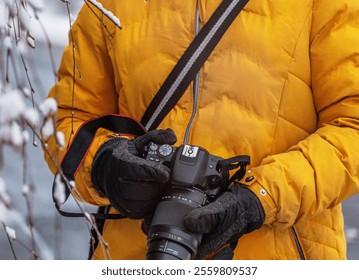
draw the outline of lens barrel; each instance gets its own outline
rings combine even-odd
[[[207,203],[207,197],[205,193],[198,189],[192,187],[170,186],[158,204],[150,227],[147,242],[148,246],[147,257],[148,260],[188,260],[194,257],[196,253],[202,237],[202,235],[193,233],[186,229],[183,221],[187,213],[194,209],[202,206]]]

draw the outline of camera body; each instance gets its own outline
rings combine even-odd
[[[197,146],[183,145],[177,148],[167,144],[159,145],[151,142],[148,147],[146,159],[149,160],[158,162],[168,166],[171,171],[171,184],[179,186],[195,187],[200,189],[205,192],[208,198],[212,198],[216,197],[228,180],[228,172],[222,172],[216,168],[219,161],[223,159],[221,158],[210,154],[204,149]]]
[[[161,145],[151,142],[148,146],[146,157],[147,160],[154,161],[169,167],[171,171],[171,178],[156,208],[148,234],[147,245],[148,243],[147,259],[166,260],[174,260],[191,259],[195,257],[199,245],[201,241],[202,235],[191,232],[184,226],[183,220],[187,213],[196,208],[201,207],[207,204],[226,188],[229,178],[229,172],[221,170],[218,163],[222,158],[210,154],[203,148],[196,146],[184,145],[176,147],[166,144]]]

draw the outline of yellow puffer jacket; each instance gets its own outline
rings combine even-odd
[[[244,181],[259,197],[266,211],[265,226],[241,238],[235,252],[235,259],[346,259],[346,248],[341,202],[359,192],[359,0],[277,0],[251,0],[226,33],[200,71],[198,93],[191,85],[176,106],[161,124],[160,128],[172,127],[179,138],[177,145],[181,144],[193,110],[194,90],[197,94],[196,114],[188,143],[204,147],[212,154],[226,158],[240,154],[251,155],[250,173],[245,176],[254,176],[253,180]],[[70,34],[74,44],[65,49],[59,72],[59,80],[49,94],[58,100],[57,126],[69,140],[78,127],[88,119],[110,113],[119,113],[139,120],[162,83],[193,38],[196,26],[196,3],[198,3],[200,25],[205,24],[221,0],[148,0],[128,0],[116,1],[104,0],[99,2],[121,20],[123,28],[119,29],[92,6],[85,5],[79,14]],[[107,220],[103,235],[109,246],[112,259],[144,259],[146,250],[146,238],[140,229],[141,221],[125,219],[119,221]],[[111,132],[100,128],[75,181],[79,198],[96,205],[107,205],[109,200],[100,196],[91,185],[90,172],[93,157],[100,145],[113,136]],[[60,153],[56,146],[54,139],[49,139],[49,148],[53,154]],[[103,250],[97,248],[94,258],[105,258]],[[47,157],[52,172],[56,171]]]

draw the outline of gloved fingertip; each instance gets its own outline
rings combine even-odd
[[[167,183],[170,179],[170,174],[165,172],[160,172],[156,177],[157,181],[160,183]]]
[[[157,164],[158,165],[154,167],[152,166],[153,168],[147,170],[152,174],[148,174],[149,177],[151,177],[160,183],[167,183],[170,179],[170,169],[165,166],[161,164]],[[155,164],[157,163],[153,163]]]
[[[164,130],[159,130],[158,132],[153,139],[154,142],[160,144],[166,144],[173,145],[177,140],[177,138],[174,132],[171,128],[168,128]]]
[[[168,135],[172,135],[172,136],[176,137],[174,130],[170,128],[166,128],[168,129],[165,129],[166,133],[168,133]]]
[[[139,151],[143,150],[143,148],[151,142],[155,142],[157,144],[166,144],[173,145],[177,140],[177,138],[174,132],[171,128],[168,128],[164,130],[163,129],[159,130],[153,130],[149,131],[143,135],[138,137],[133,140],[132,140],[135,146]]]

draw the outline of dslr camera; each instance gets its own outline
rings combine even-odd
[[[219,163],[223,159],[210,154],[203,148],[196,146],[184,145],[176,147],[166,144],[161,145],[151,142],[147,148],[146,159],[152,161],[156,161],[169,167],[171,171],[171,178],[157,206],[149,229],[147,241],[148,248],[147,255],[147,260],[188,260],[194,258],[201,241],[202,235],[191,232],[184,226],[183,220],[187,213],[196,208],[206,205],[227,187],[229,179],[229,173],[228,169],[224,170]]]

